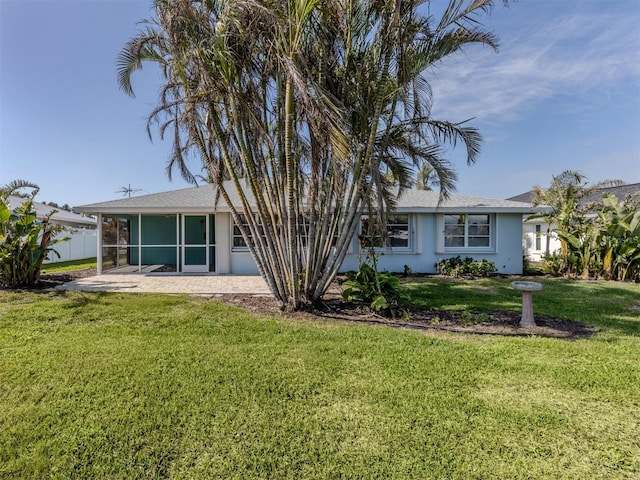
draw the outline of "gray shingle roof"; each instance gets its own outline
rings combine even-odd
[[[495,212],[534,213],[530,203],[517,202],[513,201],[461,195],[453,194],[447,199],[439,203],[440,199],[439,192],[435,191],[415,190],[411,189],[404,192],[398,201],[397,206],[397,211],[410,212],[441,212],[454,211],[462,213],[469,212]]]
[[[76,227],[80,227],[95,228],[98,222],[93,218],[88,217],[71,212],[55,208],[45,204],[37,202],[33,202],[33,207],[36,214],[37,218],[41,220],[53,210],[59,210],[50,217],[53,222],[60,225],[64,225]],[[16,208],[26,199],[15,196],[9,196],[8,200],[11,210]]]
[[[619,200],[623,200],[628,195],[640,195],[640,183],[633,183],[620,186],[607,187],[599,189],[590,195],[586,197],[581,201],[581,205],[593,202],[598,202],[604,194],[614,194]],[[507,200],[532,203],[533,195],[533,191],[529,191],[509,198]]]
[[[132,214],[137,213],[201,213],[230,210],[221,198],[216,208],[214,204],[215,190],[211,184],[202,186],[97,203],[79,206],[74,209],[79,212],[88,213]],[[406,190],[397,202],[397,212],[451,212],[464,213],[483,212],[488,213],[495,212],[534,213],[530,203],[526,203],[461,195],[451,195],[450,198],[439,203],[439,193],[434,191],[414,190]],[[239,204],[238,197],[233,188],[229,188],[231,199],[234,204]]]
[[[203,185],[198,187],[194,187],[171,191],[144,195],[78,206],[74,210],[85,213],[146,213],[159,212],[168,213],[191,212],[207,212],[215,210],[214,199],[214,188],[210,185]]]

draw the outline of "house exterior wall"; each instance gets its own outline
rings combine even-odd
[[[463,248],[451,249],[444,247],[443,216],[434,214],[411,214],[410,245],[408,249],[377,249],[380,254],[378,261],[379,269],[394,272],[403,272],[406,264],[415,273],[437,273],[436,264],[442,260],[460,255],[462,258],[471,257],[475,260],[485,259],[494,262],[500,274],[521,274],[523,253],[521,238],[523,225],[521,214],[509,214],[505,213],[492,215],[492,245],[486,249]],[[218,273],[229,273],[241,275],[251,275],[258,274],[258,270],[249,252],[230,248],[225,250],[221,248],[220,239],[223,238],[231,244],[232,234],[231,229],[232,224],[230,216],[226,214],[229,220],[221,221],[221,227],[217,227],[218,259],[224,258],[224,251],[229,252],[229,272],[218,269]],[[354,237],[351,247],[342,264],[341,272],[358,269],[361,255],[358,239]]]
[[[525,256],[532,261],[541,261],[546,252],[547,244],[547,231],[554,229],[544,222],[524,221],[523,228],[523,248]],[[549,243],[549,253],[552,254],[560,250],[560,240],[552,233],[548,237]]]
[[[442,260],[456,256],[490,260],[495,264],[500,274],[521,274],[523,251],[523,225],[521,213],[490,213],[462,214],[406,213],[400,214],[405,219],[401,228],[394,227],[392,239],[408,239],[407,247],[379,248],[378,266],[380,270],[403,272],[406,266],[416,273],[437,273],[437,264]],[[127,265],[135,267],[163,265],[162,271],[181,272],[184,216],[197,216],[208,215],[209,233],[209,271],[219,274],[254,275],[259,273],[256,265],[247,248],[234,247],[233,220],[229,212],[218,212],[214,214],[151,214],[107,216],[107,224],[100,226],[104,241],[101,258],[106,268]],[[476,229],[475,240],[483,236],[490,239],[486,245],[482,242],[474,247],[447,247],[445,240],[445,224],[449,229],[452,216],[456,227],[457,216],[467,218],[465,245],[473,245],[471,229]],[[341,267],[341,272],[358,269],[362,255],[356,234]],[[448,233],[449,242],[456,237],[457,233]],[[489,232],[477,233],[479,228],[486,228],[487,224]],[[486,216],[489,222],[476,220]],[[92,236],[93,246],[97,243]],[[399,230],[403,236],[396,236]]]
[[[231,215],[228,213],[216,213],[215,218],[215,244],[216,266],[216,272],[220,274],[228,274],[232,272],[232,267],[231,256],[229,253],[231,250],[231,235],[230,231],[231,221]]]
[[[476,260],[486,259],[494,263],[500,274],[522,274],[523,258],[522,244],[517,239],[522,238],[522,214],[504,214],[492,215],[492,240],[491,247],[487,249],[461,248],[452,249],[444,247],[443,216],[434,214],[416,214],[412,215],[411,252],[398,252],[391,250],[379,249],[380,255],[378,263],[379,269],[394,272],[403,272],[406,264],[414,273],[437,273],[437,264],[444,259],[459,256],[463,258],[470,257]],[[354,242],[353,254],[347,255],[341,271],[356,270],[358,266],[358,242]]]
[[[523,253],[522,244],[515,239],[522,238],[522,218],[520,214],[502,214],[497,216],[497,250],[494,254],[479,256],[478,260],[483,258],[493,261],[498,269],[498,273],[507,274],[522,274],[523,270]]]

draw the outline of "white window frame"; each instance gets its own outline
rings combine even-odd
[[[497,234],[498,226],[497,215],[493,213],[482,213],[478,212],[468,213],[461,213],[451,212],[453,213],[441,214],[438,217],[438,228],[437,249],[438,253],[497,253]],[[469,240],[469,226],[468,219],[470,215],[485,215],[488,217],[489,235],[489,246],[468,246]],[[446,247],[446,235],[445,216],[459,216],[464,214],[466,217],[464,225],[464,246],[456,246]]]
[[[407,246],[401,247],[383,246],[375,247],[376,251],[382,252],[385,254],[405,254],[414,252],[414,246],[416,242],[414,241],[415,233],[415,227],[416,223],[414,214],[410,213],[399,212],[388,215],[387,222],[387,227],[394,225],[403,225],[399,223],[388,221],[397,215],[407,216]],[[362,221],[358,231],[360,235],[363,233],[362,228]],[[368,215],[364,215],[360,218],[363,220],[368,218]]]
[[[231,252],[241,253],[245,253],[249,252],[249,248],[246,244],[239,246],[235,246],[235,239],[238,238],[242,240],[244,244],[244,239],[241,234],[236,235],[235,231],[236,227],[236,224],[234,220],[233,215],[230,215],[230,238]],[[243,224],[248,226],[248,223],[246,221],[246,216],[243,212],[238,215],[245,220]]]

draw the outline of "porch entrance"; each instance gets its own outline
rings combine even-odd
[[[182,236],[183,240],[182,247],[182,272],[196,272],[201,273],[215,271],[215,249],[211,242],[210,234],[212,225],[210,227],[210,215],[200,214],[184,214],[182,217]]]

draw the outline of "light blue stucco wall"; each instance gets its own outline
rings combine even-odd
[[[495,263],[499,273],[510,274],[522,274],[522,214],[496,214],[493,220],[493,229],[492,248],[488,251],[481,251],[470,249],[462,249],[450,250],[443,247],[442,241],[438,242],[438,236],[442,234],[442,225],[438,220],[438,215],[432,214],[413,215],[411,253],[380,249],[379,269],[394,272],[403,272],[406,264],[414,273],[437,273],[436,265],[439,261],[459,255],[463,258],[470,257],[476,260],[486,259]],[[356,243],[351,254],[347,255],[341,271],[358,269],[358,251]]]
[[[510,274],[523,274],[523,251],[522,244],[523,226],[521,214],[502,214],[497,217],[498,224],[497,226],[499,235],[498,242],[498,250],[497,254],[493,256],[479,257],[482,258],[487,258],[495,263],[499,273]]]
[[[444,259],[460,255],[462,258],[471,257],[475,260],[487,259],[494,262],[500,274],[522,274],[522,214],[495,214],[493,221],[493,237],[490,251],[465,250],[467,249],[446,250],[438,240],[442,228],[436,214],[412,214],[410,251],[380,250],[379,269],[394,272],[402,272],[407,264],[414,273],[437,273],[436,263]],[[230,252],[230,273],[243,275],[259,273],[249,252]],[[350,251],[345,258],[341,271],[356,270],[359,264],[359,249],[357,241],[354,237]]]
[[[256,265],[250,253],[247,251],[245,252],[231,252],[230,257],[231,273],[237,275],[256,275],[259,273]]]

